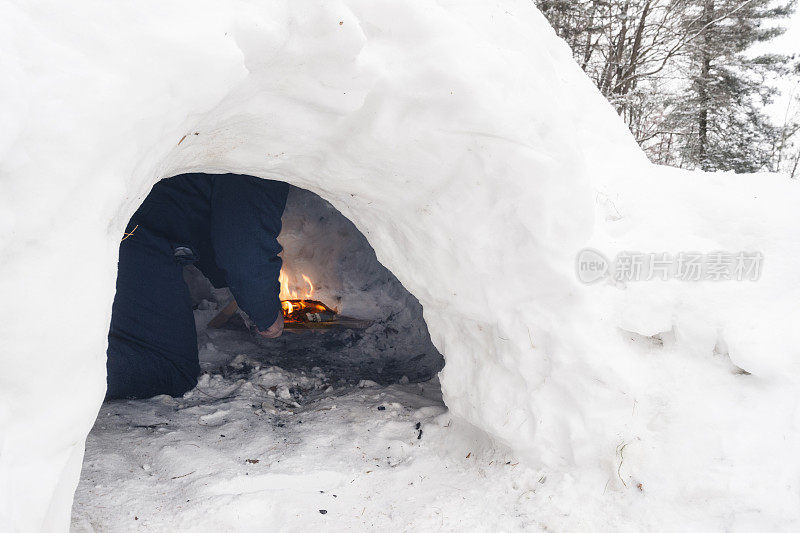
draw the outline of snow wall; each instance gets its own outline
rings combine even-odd
[[[438,2],[351,1],[271,2],[2,3],[0,22],[2,128],[0,132],[0,293],[7,300],[0,317],[0,521],[15,530],[65,530],[81,464],[83,444],[103,396],[106,335],[114,289],[116,251],[125,223],[157,179],[185,172],[237,172],[286,181],[326,198],[366,236],[382,262],[423,305],[432,340],[447,361],[441,377],[446,402],[456,419],[477,427],[544,476],[531,494],[542,499],[542,524],[573,527],[603,521],[620,525],[690,518],[698,524],[786,523],[798,519],[798,356],[797,187],[774,176],[706,176],[650,167],[616,116],[572,61],[569,52],[528,0]],[[581,285],[575,277],[575,256],[586,245],[612,255],[619,250],[760,249],[766,257],[762,279],[752,283],[660,283]]]

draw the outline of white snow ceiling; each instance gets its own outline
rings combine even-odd
[[[575,253],[603,233],[607,210],[620,212],[624,200],[596,202],[601,185],[622,172],[642,180],[649,168],[628,133],[529,0],[428,2],[359,0],[250,2],[181,0],[168,2],[2,4],[0,8],[0,97],[4,117],[0,135],[0,294],[6,299],[0,322],[0,518],[14,530],[66,529],[85,440],[104,394],[106,338],[115,283],[117,249],[124,225],[156,180],[185,172],[234,172],[287,181],[325,197],[366,235],[380,259],[422,303],[432,339],[447,361],[441,376],[445,400],[454,416],[477,427],[530,463],[551,471],[552,484],[574,484],[573,493],[599,495],[612,477],[611,490],[625,490],[612,474],[646,477],[651,484],[683,475],[665,468],[663,461],[686,451],[678,445],[657,452],[649,443],[683,434],[679,412],[656,428],[647,419],[682,392],[663,387],[657,399],[648,399],[645,387],[659,387],[658,369],[671,368],[669,361],[649,362],[617,338],[618,319],[598,295],[614,290],[580,286],[573,273]],[[662,316],[647,312],[654,307],[645,296],[627,329],[647,335],[669,330],[679,318],[675,302],[661,300]],[[693,317],[699,345],[710,354],[719,326]],[[624,470],[617,470],[614,451],[621,441],[644,443],[627,447]],[[755,443],[741,446],[740,455],[772,453]],[[697,462],[718,453],[710,444],[698,452]],[[739,416],[757,418],[757,409],[739,405]],[[721,430],[736,433],[735,422],[724,418]],[[583,473],[591,483],[576,483],[569,473]],[[690,375],[711,375],[706,366],[689,371]]]

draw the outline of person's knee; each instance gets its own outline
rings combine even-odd
[[[107,352],[107,388],[106,399],[131,398],[149,398],[163,393],[178,398],[196,386],[200,370],[197,353],[190,353],[180,360],[175,361],[148,350],[135,349],[112,334],[109,339],[109,348]]]
[[[164,392],[174,397],[178,397],[182,396],[187,392],[195,388],[197,385],[200,372],[199,364],[188,365],[184,368],[179,368],[174,375],[174,379],[172,381],[172,390],[169,392]]]

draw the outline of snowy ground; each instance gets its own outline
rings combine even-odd
[[[261,531],[318,529],[473,530],[519,529],[529,523],[523,495],[540,478],[504,453],[489,447],[466,428],[456,430],[442,402],[438,380],[380,386],[364,379],[357,383],[357,368],[351,374],[352,380],[331,377],[342,372],[343,367],[283,370],[241,331],[200,331],[201,355],[206,371],[196,389],[179,399],[164,396],[142,401],[106,402],[88,439],[82,474],[73,508],[72,531]],[[209,313],[197,312],[199,324]]]
[[[289,373],[275,367],[259,369],[256,364],[244,377],[206,376],[199,389],[178,400],[165,397],[144,401],[106,403],[88,440],[83,472],[73,508],[73,531],[250,531],[305,530],[309,528],[414,530],[517,529],[527,521],[518,501],[523,490],[513,488],[515,463],[465,456],[464,446],[448,451],[444,448],[448,420],[435,382],[377,388],[342,387],[324,392],[324,377]],[[309,387],[298,407],[292,407],[292,392]]]

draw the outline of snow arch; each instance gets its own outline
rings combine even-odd
[[[380,259],[421,302],[434,343],[447,361],[441,377],[445,399],[453,414],[487,433],[536,466],[561,471],[564,502],[602,493],[612,473],[650,477],[671,498],[682,498],[660,460],[682,455],[683,447],[656,452],[652,442],[676,442],[685,429],[675,416],[660,430],[649,423],[677,394],[660,385],[654,363],[618,339],[617,326],[648,336],[687,323],[692,334],[677,340],[703,354],[720,323],[685,305],[710,294],[684,291],[681,298],[657,300],[667,292],[630,291],[622,298],[580,286],[573,273],[575,253],[588,244],[649,244],[647,231],[669,228],[649,223],[646,196],[617,197],[618,187],[645,188],[658,183],[664,200],[678,206],[690,178],[676,172],[673,186],[662,186],[613,112],[571,60],[569,52],[528,0],[448,2],[346,0],[303,4],[286,0],[267,4],[234,0],[202,4],[185,1],[106,6],[87,3],[45,7],[3,5],[2,99],[9,121],[0,138],[2,272],[0,292],[11,302],[0,323],[4,345],[0,387],[0,514],[18,530],[64,529],[81,463],[83,444],[103,395],[106,334],[113,292],[117,246],[125,222],[156,179],[188,172],[233,172],[286,181],[326,198],[366,236]],[[791,314],[771,323],[787,336],[770,344],[782,356],[755,365],[771,376],[786,362],[794,378]],[[741,245],[741,239],[719,240],[725,221],[724,210],[686,217],[686,228],[705,227],[703,244]],[[795,192],[773,183],[768,194],[779,208],[772,225],[756,220],[757,233],[784,227]],[[776,262],[787,266],[798,247],[796,237],[777,231]],[[717,405],[741,398],[727,381],[718,383]],[[619,441],[647,443],[627,448],[625,471],[613,461]],[[753,407],[737,404],[743,419],[756,421],[767,397]],[[781,292],[781,284],[770,280],[757,295],[763,303]],[[749,440],[732,457],[744,460],[764,452]],[[727,419],[714,425],[722,434],[735,435],[739,426]],[[627,206],[634,215],[611,230],[604,229]],[[705,440],[696,463],[720,453]],[[713,415],[713,408],[686,426],[695,431]],[[768,338],[765,327],[754,332],[741,346]],[[570,474],[581,471],[590,482],[573,488]],[[697,195],[713,202],[713,189],[701,187]],[[703,305],[726,301],[712,294]],[[659,392],[650,397],[641,379]],[[699,471],[690,463],[685,480]],[[779,273],[797,279],[788,266]],[[615,302],[632,313],[611,310]],[[726,316],[736,323],[735,305]]]
[[[106,11],[87,4],[68,11],[51,5],[47,12],[7,6],[4,68],[15,81],[3,94],[13,120],[2,145],[7,193],[3,197],[5,294],[16,295],[16,310],[2,322],[12,380],[3,379],[2,458],[4,512],[21,528],[66,524],[85,437],[103,394],[105,337],[113,291],[115,254],[122,226],[157,178],[189,172],[234,172],[287,181],[325,197],[366,235],[381,260],[423,304],[434,343],[448,360],[443,379],[446,400],[452,411],[520,449],[532,442],[536,420],[526,395],[550,350],[567,349],[557,332],[556,311],[577,305],[569,296],[571,255],[591,231],[592,205],[578,140],[575,101],[552,87],[569,87],[596,103],[600,99],[570,64],[568,52],[528,1],[490,7],[480,3],[435,6],[424,3],[333,2],[304,6],[282,1],[264,7],[242,1],[203,7],[155,4]],[[54,389],[69,397],[55,405],[47,392]]]

